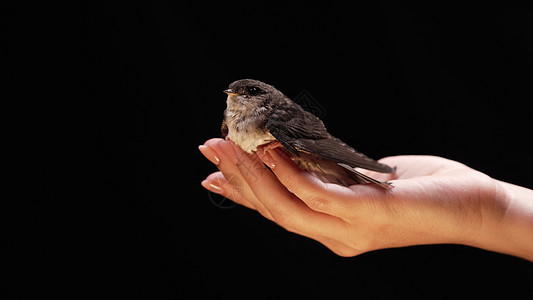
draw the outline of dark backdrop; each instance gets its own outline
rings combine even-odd
[[[292,98],[304,90],[322,108],[329,131],[373,158],[403,154],[433,154],[460,161],[497,178],[531,188],[531,150],[532,11],[527,7],[472,6],[437,4],[416,5],[308,3],[205,3],[157,2],[114,4],[102,3],[5,7],[2,11],[5,33],[3,64],[6,96],[4,117],[7,155],[2,216],[4,294],[15,298],[29,294],[66,293],[71,296],[92,293],[122,298],[159,299],[201,295],[255,298],[260,294],[272,297],[337,296],[356,297],[403,295],[430,297],[487,294],[516,291],[518,295],[531,294],[532,263],[513,257],[457,245],[422,246],[375,251],[352,258],[338,257],[316,242],[288,232],[244,207],[222,208],[213,203],[219,200],[200,187],[201,180],[216,169],[196,150],[205,140],[218,136],[225,96],[221,91],[233,80],[252,77],[272,84]]]

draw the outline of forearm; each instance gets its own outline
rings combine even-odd
[[[517,256],[533,261],[533,190],[500,181],[496,181],[501,188],[496,200],[496,210],[500,209],[499,213],[493,215],[499,216],[491,220],[488,218],[484,222],[484,240],[479,242],[479,247],[494,251],[500,252]]]

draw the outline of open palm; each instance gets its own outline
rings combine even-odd
[[[299,168],[278,148],[250,155],[229,141],[218,139],[210,139],[200,149],[205,156],[217,165],[220,171],[209,175],[202,185],[211,191],[216,192],[242,205],[256,210],[264,216],[290,231],[315,239],[341,256],[351,256],[377,249],[420,244],[441,243],[456,243],[481,246],[488,233],[503,217],[507,204],[500,185],[490,177],[455,161],[433,156],[396,156],[384,158],[379,162],[398,167],[394,174],[361,171],[376,179],[390,182],[396,187],[390,192],[371,184],[355,185],[348,187],[323,182]]]

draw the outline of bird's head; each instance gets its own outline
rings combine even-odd
[[[232,82],[224,92],[228,95],[228,103],[236,104],[240,104],[248,107],[249,105],[257,106],[264,105],[267,100],[274,96],[279,95],[283,95],[276,88],[271,85],[265,83],[257,80],[251,79],[243,79]]]

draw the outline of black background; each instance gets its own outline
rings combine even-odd
[[[432,154],[457,160],[499,179],[533,188],[530,179],[531,153],[532,12],[530,8],[477,5],[417,4],[393,5],[381,3],[344,5],[318,2],[208,3],[157,2],[113,4],[103,3],[56,5],[51,4],[3,6],[2,72],[5,95],[2,108],[5,148],[2,209],[2,292],[6,299],[38,294],[109,295],[113,297],[159,299],[183,296],[242,297],[344,296],[348,298],[403,295],[427,297],[492,295],[497,292],[531,293],[532,264],[518,258],[459,245],[438,245],[379,250],[352,258],[339,258],[317,242],[288,232],[244,207],[222,209],[213,204],[200,182],[216,168],[196,150],[206,139],[217,137],[225,102],[224,88],[235,79],[254,78],[270,83],[292,98],[304,90],[325,109],[324,121],[329,131],[372,158],[403,154]]]

